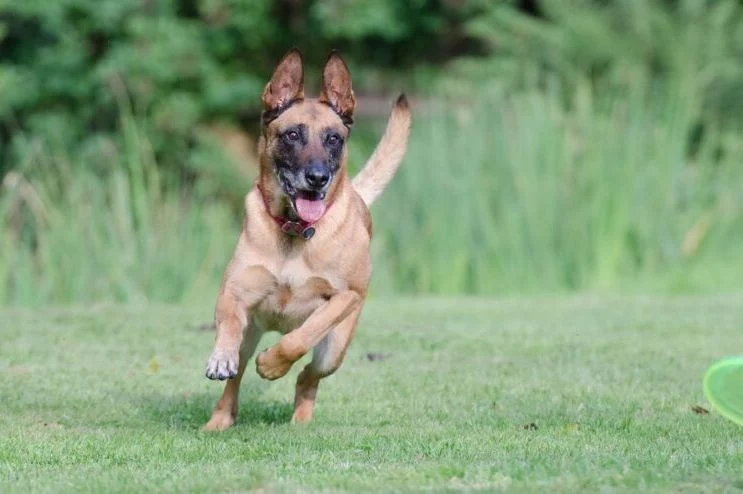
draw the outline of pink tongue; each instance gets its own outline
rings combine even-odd
[[[297,198],[295,201],[297,212],[301,219],[307,222],[312,223],[317,221],[322,217],[325,212],[326,207],[322,200],[310,200],[302,198]]]

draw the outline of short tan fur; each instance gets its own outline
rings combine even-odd
[[[283,335],[277,344],[260,353],[255,361],[257,373],[270,381],[284,376],[295,362],[313,349],[313,357],[297,378],[292,422],[299,423],[311,421],[319,381],[337,370],[353,337],[366,296],[371,272],[369,249],[372,231],[368,207],[389,183],[405,155],[411,122],[407,100],[401,95],[392,109],[385,133],[362,171],[351,181],[347,175],[347,147],[338,145],[347,141],[356,103],[348,67],[336,52],[332,52],[323,70],[322,92],[318,99],[305,98],[302,60],[298,51],[292,50],[280,61],[263,93],[264,120],[263,133],[259,141],[260,173],[255,185],[245,197],[245,218],[235,251],[224,276],[215,311],[217,333],[213,351],[207,363],[206,377],[227,381],[224,391],[204,429],[223,430],[233,425],[238,413],[238,396],[241,379],[263,333],[276,330]],[[285,166],[297,173],[302,173],[302,163],[329,163],[332,179],[321,192],[325,213],[313,226],[316,233],[309,239],[287,235],[274,218],[295,214],[292,187],[282,182],[277,166]],[[296,128],[301,129],[301,137],[290,133],[288,140],[302,140],[301,145],[287,143],[287,133]],[[337,157],[337,169],[333,169],[333,156]]]

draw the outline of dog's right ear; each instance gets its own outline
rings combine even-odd
[[[279,110],[284,108],[294,101],[304,99],[304,75],[301,54],[295,47],[288,52],[284,56],[277,66],[269,83],[265,86],[262,98],[263,106],[265,111]]]

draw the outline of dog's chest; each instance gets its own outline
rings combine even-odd
[[[327,272],[317,272],[301,257],[288,259],[275,269],[276,284],[274,289],[269,292],[257,308],[255,320],[264,331],[278,331],[284,333],[291,331],[300,325],[307,317],[336,293],[346,288],[340,279]]]
[[[309,278],[313,276],[311,268],[302,256],[297,256],[286,260],[278,267],[277,279],[278,285],[291,289],[295,289],[305,284]]]

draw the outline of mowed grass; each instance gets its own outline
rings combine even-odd
[[[503,299],[435,298],[372,300],[367,305],[357,337],[339,373],[321,383],[314,423],[298,427],[289,424],[296,366],[287,378],[271,383],[258,379],[252,363],[243,385],[241,414],[235,427],[222,434],[200,432],[223,386],[202,377],[214,333],[198,327],[210,319],[211,307],[160,306],[136,308],[109,306],[70,309],[6,310],[0,316],[0,492],[143,492],[450,491],[473,490],[552,491],[732,492],[743,487],[743,430],[714,413],[694,413],[692,406],[706,407],[700,383],[706,367],[719,357],[742,352],[743,307],[740,296],[698,298],[602,298],[594,297]]]

